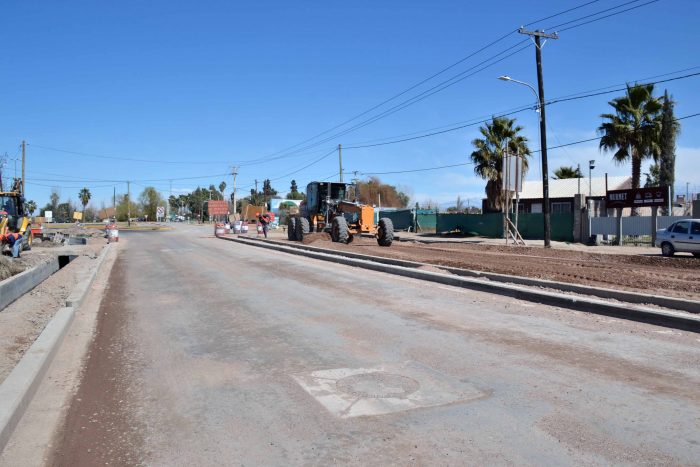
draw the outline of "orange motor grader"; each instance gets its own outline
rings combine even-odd
[[[394,238],[393,222],[388,218],[381,218],[375,225],[374,216],[374,208],[350,199],[350,192],[357,193],[355,185],[338,182],[312,182],[307,185],[307,196],[300,209],[298,214],[290,215],[287,222],[289,240],[302,241],[305,235],[311,232],[329,232],[333,242],[350,243],[355,235],[367,233],[375,236],[380,246],[390,246]]]

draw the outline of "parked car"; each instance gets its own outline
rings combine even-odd
[[[685,252],[692,253],[696,258],[700,258],[700,219],[685,219],[676,222],[667,228],[657,231],[655,246],[660,247],[663,255],[668,257],[672,256],[677,252]]]

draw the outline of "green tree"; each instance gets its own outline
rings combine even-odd
[[[298,187],[296,181],[292,179],[291,183],[290,190],[286,196],[286,199],[295,200],[302,200],[306,198],[305,194],[302,193],[298,191]]]
[[[141,216],[140,205],[130,200],[129,194],[126,194],[117,196],[116,215],[117,221],[124,222],[128,220],[129,212],[132,218]]]
[[[644,187],[656,187],[660,185],[660,169],[659,164],[654,163],[649,168],[649,172],[644,174],[646,178],[645,182]]]
[[[613,158],[616,163],[623,164],[631,160],[632,170],[632,189],[638,189],[640,185],[642,160],[651,157],[657,158],[660,153],[660,148],[658,143],[661,126],[661,115],[662,105],[661,101],[653,96],[654,84],[627,86],[627,90],[624,96],[616,98],[609,102],[610,106],[614,108],[614,113],[601,114],[601,117],[606,120],[597,130],[602,136],[599,145],[601,150],[614,151]]]
[[[556,180],[576,178],[581,178],[582,176],[581,172],[579,168],[574,168],[571,166],[562,166],[555,170],[553,178]]]
[[[79,198],[83,207],[83,211],[85,211],[85,209],[91,198],[91,193],[89,189],[87,188],[82,188],[79,193]]]
[[[357,192],[353,195],[361,203],[371,205],[379,205],[380,201],[382,207],[392,207],[403,208],[409,205],[409,196],[398,189],[395,186],[382,183],[380,179],[376,177],[371,177],[366,180],[356,182],[356,188]]]
[[[528,166],[528,159],[531,155],[527,142],[527,138],[519,134],[524,127],[514,125],[516,120],[503,117],[494,117],[490,122],[480,128],[480,132],[483,137],[474,139],[471,144],[476,148],[469,156],[475,165],[474,172],[479,176],[487,181],[485,191],[487,199],[486,208],[489,212],[502,212],[503,200],[503,183],[502,179],[503,157],[507,145],[508,152],[522,155],[522,165],[523,173],[526,173]]]
[[[665,186],[669,186],[671,191],[670,196],[672,200],[674,195],[676,138],[680,131],[680,124],[674,115],[674,109],[675,103],[666,90],[664,94],[661,115],[661,128],[659,145],[660,145],[658,185]],[[667,207],[663,207],[661,212],[665,215],[669,215]]]
[[[165,202],[158,191],[153,187],[146,187],[139,196],[139,202],[141,206],[141,214],[152,220],[156,220],[157,210],[157,206],[164,206]]]
[[[26,202],[26,208],[30,215],[31,216],[37,208],[37,205],[35,201],[31,200],[30,200]]]

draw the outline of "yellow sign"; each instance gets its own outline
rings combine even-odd
[[[78,221],[82,220],[83,216],[83,213],[81,212],[75,211],[73,214],[73,219]]]

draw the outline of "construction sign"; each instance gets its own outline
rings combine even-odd
[[[228,205],[227,201],[223,200],[209,200],[208,203],[208,209],[209,215],[227,215],[229,210],[228,209]]]
[[[73,219],[77,221],[78,221],[82,220],[83,216],[83,213],[81,212],[75,211],[73,214]]]

